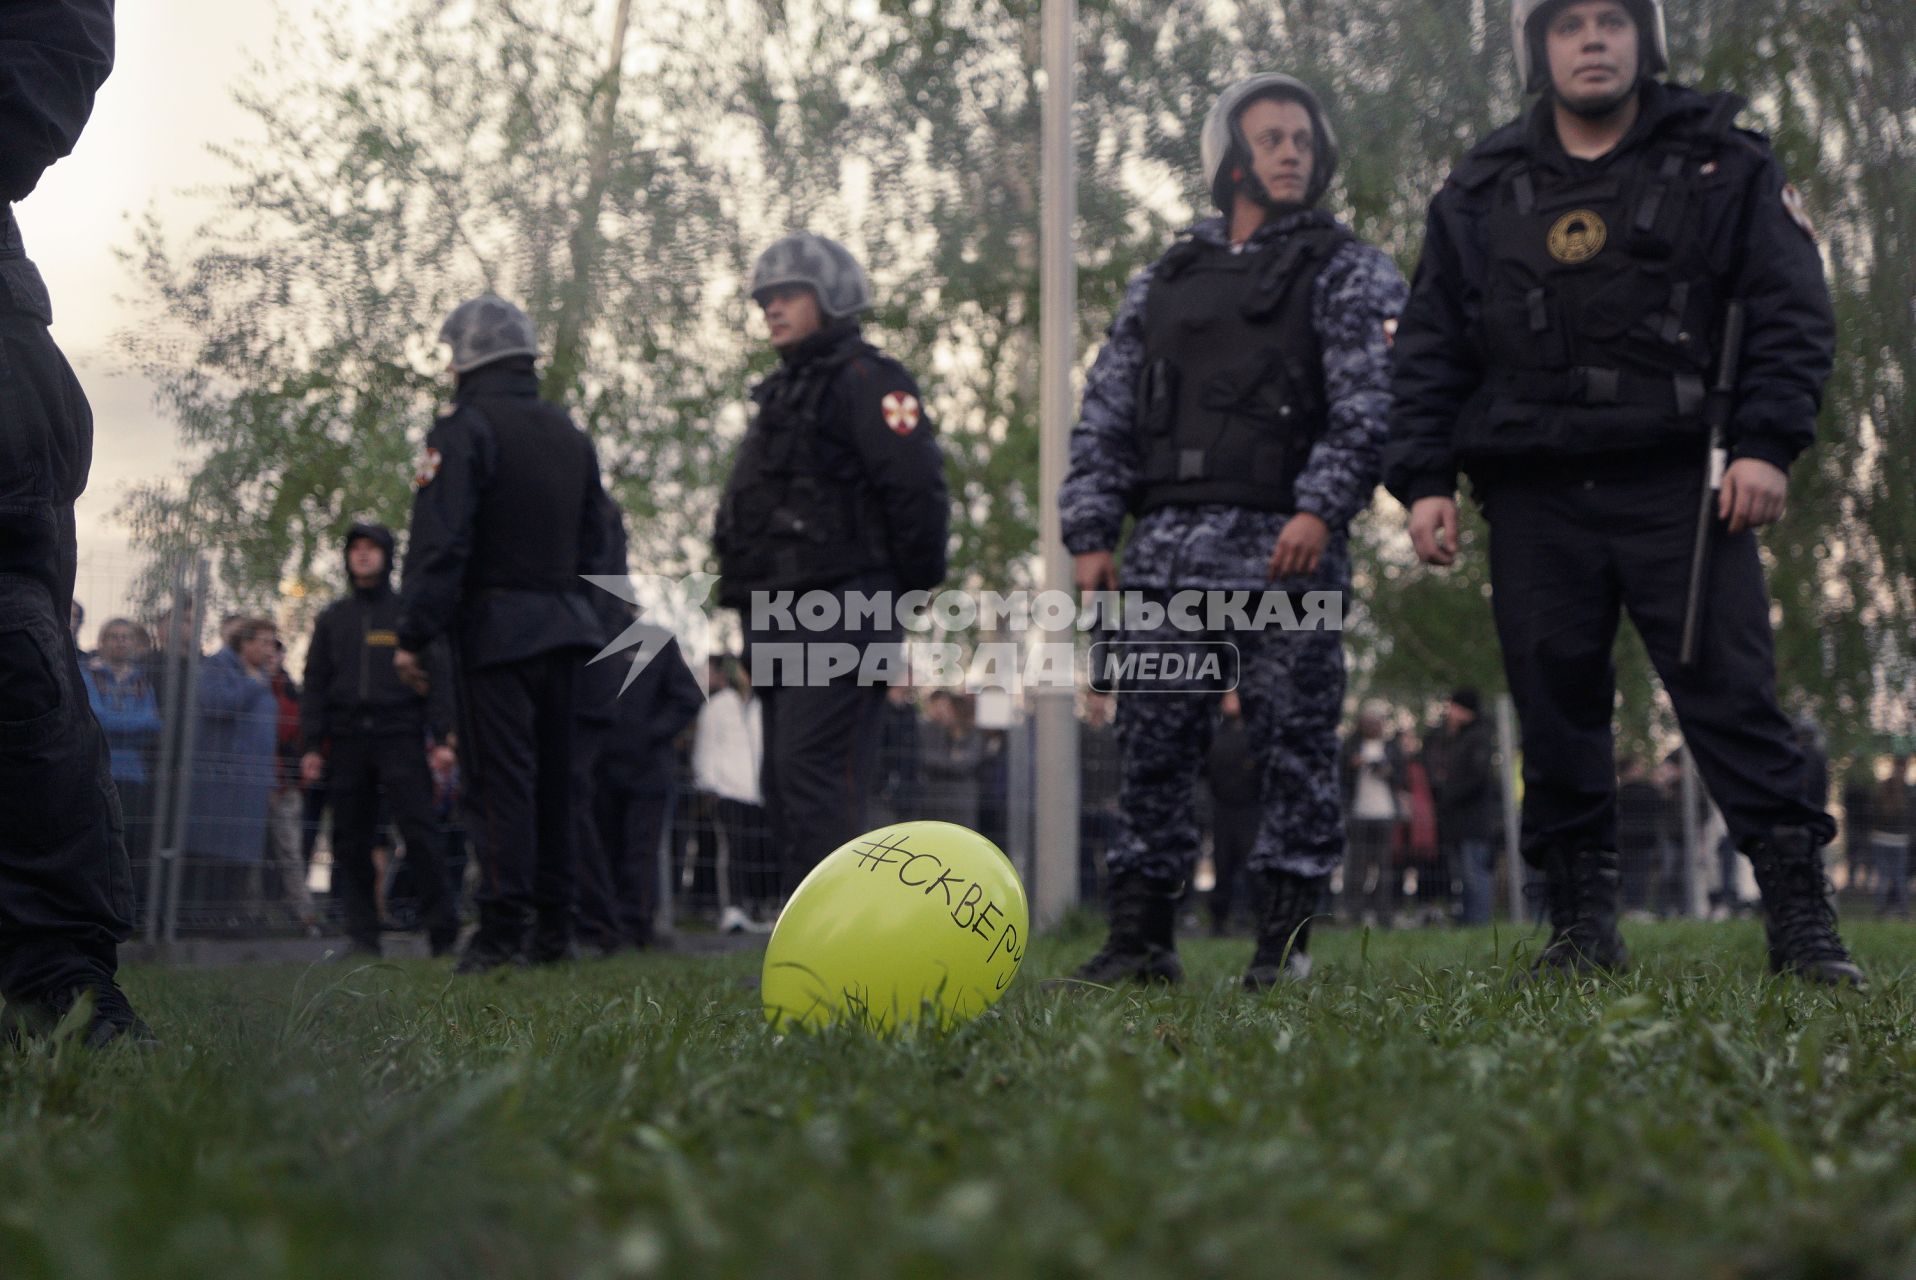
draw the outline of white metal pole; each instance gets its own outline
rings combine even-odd
[[[1072,564],[1062,542],[1057,496],[1068,463],[1068,439],[1074,408],[1072,375],[1076,349],[1075,184],[1072,122],[1075,93],[1075,0],[1044,0],[1042,21],[1045,86],[1042,132],[1041,258],[1041,392],[1040,521],[1044,584],[1047,590],[1073,591]],[[1074,689],[1043,686],[1032,691],[1037,767],[1032,899],[1038,928],[1053,925],[1076,903],[1079,802],[1078,741]]]

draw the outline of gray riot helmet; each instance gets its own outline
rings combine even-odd
[[[842,319],[870,309],[873,305],[869,283],[862,267],[847,249],[836,241],[807,232],[799,232],[783,237],[763,252],[756,263],[751,283],[751,297],[762,306],[769,290],[795,285],[809,287],[817,298],[822,318]]]
[[[1520,81],[1527,93],[1543,93],[1551,88],[1550,71],[1544,49],[1544,19],[1572,0],[1513,0],[1512,31]],[[1667,28],[1662,0],[1618,0],[1636,21],[1639,34],[1640,60],[1639,77],[1657,75],[1669,69]]]
[[[451,312],[440,329],[438,339],[452,348],[452,366],[455,372],[462,374],[507,357],[521,355],[536,357],[539,353],[534,327],[526,313],[515,305],[493,294],[488,293],[463,302]]]
[[[1243,113],[1253,102],[1266,98],[1300,103],[1311,116],[1314,138],[1314,164],[1303,202],[1304,207],[1314,206],[1328,189],[1338,162],[1338,145],[1335,133],[1314,91],[1291,76],[1275,73],[1260,73],[1234,83],[1221,94],[1204,122],[1201,138],[1201,155],[1207,187],[1217,208],[1228,213],[1240,173],[1248,175],[1251,152],[1239,122]],[[1263,205],[1273,205],[1261,183],[1251,183],[1251,195]]]

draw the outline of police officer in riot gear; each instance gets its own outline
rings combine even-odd
[[[480,866],[479,923],[457,969],[472,974],[522,960],[551,961],[571,955],[573,883],[570,763],[576,670],[610,638],[592,607],[582,575],[624,573],[621,553],[609,535],[616,515],[602,486],[596,451],[563,408],[540,400],[534,364],[538,349],[531,321],[518,306],[487,294],[456,307],[438,335],[452,349],[453,403],[431,430],[418,468],[401,599],[395,667],[405,679],[426,686],[422,654],[442,634],[451,640],[458,683],[460,757]]]
[[[1471,151],[1432,202],[1417,281],[1398,336],[1386,484],[1411,510],[1410,535],[1425,562],[1448,566],[1458,554],[1455,483],[1465,473],[1488,520],[1496,622],[1524,734],[1523,852],[1545,875],[1553,934],[1539,961],[1542,970],[1616,969],[1628,960],[1618,929],[1612,649],[1621,609],[1628,610],[1670,694],[1691,751],[1763,891],[1771,968],[1829,984],[1861,984],[1828,904],[1820,850],[1835,832],[1829,815],[1802,797],[1804,761],[1776,699],[1769,603],[1753,531],[1782,514],[1790,463],[1809,446],[1833,351],[1833,316],[1812,228],[1764,137],[1732,127],[1744,101],[1660,82],[1669,54],[1658,0],[1516,0],[1512,16],[1517,58],[1536,107]],[[1679,655],[1712,418],[1727,421],[1728,455],[1704,580],[1701,643],[1693,665]],[[1735,371],[1733,395],[1712,399],[1716,370]]]
[[[816,592],[884,598],[936,587],[945,576],[949,514],[941,451],[918,386],[904,368],[866,342],[857,317],[873,306],[865,272],[842,244],[802,232],[778,240],[759,257],[751,286],[779,358],[779,365],[752,393],[757,408],[722,496],[716,527],[720,603],[743,612],[755,691],[764,701],[763,791],[786,894],[832,849],[862,832],[885,698],[885,685],[852,672],[812,681],[815,672],[765,661],[774,646],[849,647],[861,652],[899,640],[895,609],[877,618],[846,619],[823,631],[754,626],[753,601]]]
[[[1335,133],[1315,93],[1291,77],[1264,73],[1230,86],[1211,111],[1201,138],[1207,185],[1221,215],[1197,223],[1133,281],[1089,377],[1059,504],[1080,590],[1123,589],[1160,602],[1180,590],[1248,595],[1254,606],[1269,593],[1344,592],[1349,584],[1348,522],[1370,503],[1386,430],[1388,337],[1406,290],[1391,260],[1318,207],[1338,162]],[[1230,642],[1239,654],[1238,691],[1259,776],[1261,821],[1246,865],[1258,888],[1258,943],[1244,981],[1253,990],[1308,973],[1309,919],[1346,846],[1336,768],[1345,661],[1337,632],[1260,627],[1194,634],[1167,617],[1154,631],[1128,620],[1124,639],[1179,653]],[[1218,687],[1161,691],[1139,684],[1119,688],[1121,830],[1108,855],[1110,937],[1076,976],[1089,981],[1181,979],[1173,929],[1178,901],[1199,852],[1192,789],[1211,740]],[[1127,514],[1136,517],[1119,582],[1112,558]]]
[[[117,946],[131,931],[131,886],[118,799],[110,777],[106,744],[88,703],[68,622],[77,563],[74,502],[86,485],[92,449],[92,417],[82,390],[47,330],[53,316],[46,287],[25,251],[12,206],[32,192],[46,169],[71,151],[113,62],[114,32],[111,0],[16,0],[0,9],[0,243],[0,891],[0,1043],[49,1030],[84,996],[92,1001],[85,1042],[151,1038],[116,984]]]
[[[395,540],[390,530],[377,523],[354,523],[346,535],[344,556],[351,590],[317,617],[307,654],[301,707],[302,781],[310,787],[324,780],[334,813],[332,841],[336,886],[352,951],[377,957],[381,947],[372,852],[381,813],[389,813],[404,839],[406,860],[417,888],[430,949],[435,956],[449,952],[457,940],[458,925],[446,876],[443,842],[432,811],[433,788],[429,748],[442,768],[451,766],[454,719],[453,682],[443,640],[429,646],[427,691],[423,694],[400,679],[394,665],[400,603],[390,581]]]

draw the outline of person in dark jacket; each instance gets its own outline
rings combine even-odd
[[[763,791],[786,894],[827,854],[869,827],[867,811],[887,687],[900,664],[867,661],[898,652],[898,594],[934,588],[945,576],[950,506],[935,426],[912,375],[866,340],[858,317],[874,305],[865,272],[843,245],[812,233],[796,233],[771,244],[755,265],[750,294],[762,310],[780,364],[752,393],[756,409],[720,500],[714,542],[720,565],[719,602],[742,610],[753,689],[762,701],[765,745]],[[824,630],[785,620],[774,602],[814,593],[832,600],[841,622]],[[892,602],[875,617],[849,618],[853,596]],[[828,671],[826,658],[849,653],[856,671]]]
[[[1226,692],[1219,701],[1220,719],[1206,760],[1206,778],[1213,802],[1212,845],[1214,885],[1209,902],[1213,936],[1223,936],[1228,930],[1235,905],[1239,900],[1239,884],[1262,817],[1262,769],[1245,730],[1241,706],[1235,692]]]
[[[1803,798],[1803,761],[1776,696],[1769,600],[1754,532],[1783,514],[1790,464],[1809,446],[1834,350],[1833,315],[1814,228],[1764,137],[1733,127],[1744,101],[1660,82],[1668,50],[1661,0],[1515,0],[1513,28],[1523,80],[1541,98],[1530,112],[1472,150],[1432,201],[1417,278],[1396,339],[1387,486],[1410,510],[1410,538],[1424,562],[1447,567],[1459,555],[1456,486],[1467,473],[1490,526],[1489,561],[1498,631],[1524,738],[1523,853],[1543,870],[1553,931],[1538,970],[1619,969],[1628,959],[1618,929],[1612,646],[1626,608],[1669,692],[1702,775],[1762,888],[1772,968],[1819,982],[1857,986],[1863,978],[1837,934],[1820,849],[1834,837],[1834,820]],[[1696,662],[1680,661],[1700,502],[1714,515]],[[1727,353],[1737,375],[1733,396],[1711,393]]]
[[[77,566],[74,502],[86,485],[92,450],[92,415],[77,380],[47,330],[53,316],[46,288],[23,244],[12,206],[32,193],[46,169],[73,150],[114,59],[112,0],[13,0],[0,8],[0,301],[0,403],[6,405],[0,461],[0,1001],[0,1042],[50,1030],[83,995],[93,1002],[84,1041],[97,1046],[125,1035],[152,1038],[116,983],[118,947],[133,927],[131,880],[106,741],[90,708],[68,623]]]
[[[100,628],[98,653],[84,666],[88,697],[109,745],[111,773],[121,801],[128,849],[136,860],[151,853],[154,800],[152,765],[163,727],[156,691],[138,652],[135,623],[123,618],[112,618]],[[142,896],[143,884],[137,875],[133,885],[136,899]]]
[[[1436,804],[1438,836],[1447,864],[1456,868],[1463,887],[1460,924],[1484,925],[1491,921],[1495,858],[1494,843],[1501,820],[1501,790],[1496,770],[1495,728],[1481,716],[1481,697],[1475,688],[1455,689],[1446,705],[1443,725],[1426,741],[1424,755]]]
[[[433,769],[447,766],[454,742],[453,683],[443,643],[428,648],[431,669],[425,694],[402,680],[394,667],[401,601],[390,583],[395,537],[384,525],[357,522],[348,530],[343,551],[351,592],[325,609],[316,620],[306,662],[306,683],[300,706],[301,780],[307,787],[324,783],[333,806],[334,895],[341,907],[352,952],[375,956],[382,950],[373,848],[383,813],[398,827],[432,954],[444,955],[455,945],[459,926],[447,885],[443,844],[432,810]]]
[[[575,720],[574,682],[579,666],[611,639],[593,608],[583,576],[624,574],[623,554],[606,534],[615,518],[601,480],[596,450],[562,407],[541,400],[534,365],[538,350],[531,321],[516,305],[485,294],[455,308],[438,335],[452,349],[453,403],[430,431],[418,467],[397,627],[396,670],[422,691],[430,690],[425,657],[435,639],[450,639],[458,688],[460,769],[480,867],[479,924],[457,967],[470,975],[522,960],[551,961],[571,954],[574,872],[571,791],[571,746]]]
[[[1660,832],[1662,799],[1641,760],[1626,756],[1618,761],[1617,823],[1621,905],[1628,910],[1647,910],[1653,906],[1660,855]]]
[[[675,638],[658,627],[648,627],[640,645],[603,663],[625,689],[616,698],[610,730],[598,761],[594,789],[593,838],[581,846],[579,924],[584,941],[608,955],[627,947],[643,949],[651,945],[660,892],[660,849],[675,819],[678,764],[674,740],[697,719],[706,699]],[[633,666],[642,663],[629,685],[623,685]]]

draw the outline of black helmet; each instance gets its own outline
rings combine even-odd
[[[1204,122],[1201,138],[1201,153],[1207,187],[1217,208],[1228,213],[1237,183],[1233,170],[1249,169],[1250,150],[1239,123],[1243,111],[1254,102],[1266,98],[1296,102],[1305,107],[1312,120],[1315,156],[1311,175],[1303,202],[1306,207],[1314,206],[1328,188],[1335,172],[1339,155],[1336,134],[1313,91],[1292,76],[1275,73],[1260,73],[1235,82],[1220,95]],[[1261,188],[1253,193],[1263,203],[1270,203]]]
[[[439,331],[439,341],[452,347],[452,369],[461,374],[511,356],[538,356],[538,346],[533,324],[521,308],[493,294],[488,293],[462,303],[449,314]]]
[[[765,293],[782,286],[800,285],[810,288],[817,297],[820,314],[827,319],[842,319],[870,309],[873,305],[868,280],[861,266],[843,244],[805,231],[783,237],[762,253],[757,261],[751,283],[751,297],[763,306]]]

